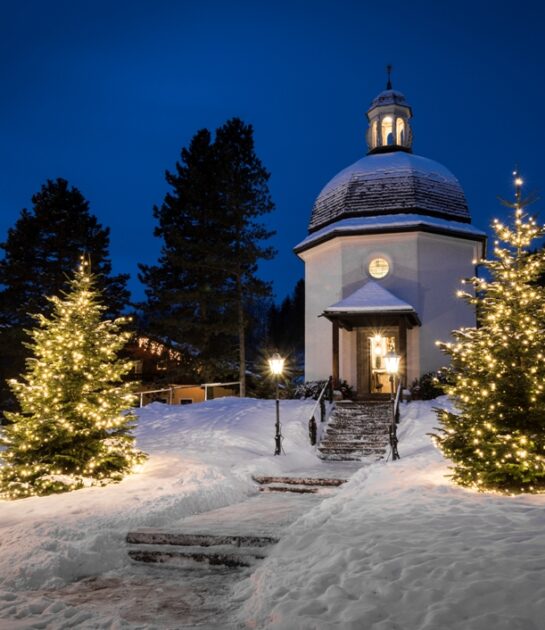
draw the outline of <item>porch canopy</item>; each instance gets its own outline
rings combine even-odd
[[[380,323],[397,323],[403,319],[409,328],[421,325],[420,320],[414,308],[409,304],[398,298],[376,282],[371,280],[344,299],[326,308],[323,313],[326,318],[344,328],[350,331],[355,326],[374,325],[380,318]]]
[[[350,331],[356,328],[368,326],[372,327],[397,326],[399,331],[400,352],[406,359],[406,329],[421,325],[417,312],[411,305],[398,298],[375,281],[369,280],[366,284],[342,300],[326,308],[322,314],[333,323],[333,347],[332,368],[334,383],[339,383],[339,327]]]

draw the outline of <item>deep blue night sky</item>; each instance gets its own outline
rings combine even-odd
[[[111,253],[115,272],[130,272],[134,299],[144,297],[136,276],[138,262],[154,263],[161,243],[153,235],[152,205],[160,204],[167,189],[163,171],[173,168],[181,150],[200,127],[215,128],[234,115],[254,125],[257,153],[271,173],[270,187],[277,209],[268,221],[277,232],[274,243],[280,252],[275,260],[262,265],[261,276],[274,282],[276,297],[281,300],[304,272],[291,247],[304,238],[313,200],[330,177],[365,154],[365,113],[372,98],[385,87],[385,64],[394,64],[393,87],[403,91],[413,108],[414,152],[443,163],[458,177],[465,189],[475,225],[487,230],[492,217],[505,213],[495,197],[511,197],[511,171],[517,162],[529,190],[545,195],[544,143],[545,139],[545,37],[543,31],[545,11],[540,2],[420,2],[308,1],[278,2],[92,1],[3,0],[0,30],[0,240],[45,180],[61,176],[81,190],[101,222],[111,228]],[[544,200],[536,206],[545,222]]]

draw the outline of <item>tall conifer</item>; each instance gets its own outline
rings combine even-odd
[[[275,233],[267,228],[259,219],[275,209],[267,186],[270,175],[255,153],[252,125],[247,125],[238,118],[232,118],[217,130],[215,146],[219,161],[218,181],[221,193],[221,199],[231,251],[228,258],[225,262],[230,276],[231,294],[235,306],[239,353],[239,379],[241,383],[241,396],[245,396],[246,370],[246,332],[248,324],[247,311],[249,303],[256,298],[269,297],[272,292],[270,284],[259,278],[257,274],[259,261],[272,259],[276,253],[273,247],[263,244]]]
[[[33,323],[29,313],[47,313],[50,305],[43,295],[58,295],[70,285],[65,270],[75,268],[83,251],[87,254],[97,275],[96,281],[108,306],[108,315],[118,316],[130,298],[126,286],[128,274],[112,275],[111,263],[109,257],[109,229],[101,226],[96,217],[90,213],[89,204],[78,189],[69,186],[66,180],[60,178],[55,180],[48,180],[32,198],[32,210],[23,209],[19,218],[13,227],[9,229],[5,242],[0,244],[4,256],[0,261],[0,344],[2,351],[0,358],[0,404],[3,409],[14,407],[14,402],[5,384],[7,378],[12,378],[23,370],[26,353],[23,343],[24,337],[23,328]]]
[[[238,358],[242,396],[245,391],[246,336],[252,301],[270,295],[270,286],[256,276],[258,261],[273,257],[273,249],[261,244],[273,234],[256,220],[274,208],[267,187],[269,175],[254,153],[253,128],[233,118],[217,130],[215,142],[207,129],[200,130],[192,140],[188,149],[183,149],[174,173],[166,172],[166,178],[171,188],[162,205],[153,209],[158,224],[154,234],[164,240],[157,266],[141,265],[140,279],[146,284],[147,303],[144,309],[153,332],[191,347],[198,360],[199,377],[216,379],[229,375]],[[233,352],[238,345],[238,357]]]
[[[66,180],[59,178],[55,180],[48,180],[32,198],[32,210],[23,209],[14,227],[10,228],[6,239],[0,246],[4,253],[0,263],[0,323],[9,326],[28,326],[31,322],[28,313],[45,312],[50,305],[43,299],[43,295],[58,295],[70,285],[66,270],[75,268],[83,251],[91,261],[97,284],[103,294],[111,315],[119,315],[129,299],[129,294],[126,288],[127,274],[113,276],[109,253],[109,229],[101,226],[96,217],[90,213],[89,204],[78,189],[70,186]]]
[[[154,207],[154,217],[159,221],[154,233],[163,240],[160,258],[156,266],[140,265],[140,279],[146,286],[147,303],[143,307],[152,332],[169,340],[183,344],[196,359],[196,369],[201,379],[215,378],[225,371],[227,362],[231,357],[231,340],[234,330],[227,291],[225,262],[229,255],[229,244],[225,238],[224,216],[221,212],[217,182],[217,161],[214,147],[208,130],[202,129],[194,136],[188,149],[183,148],[174,172],[166,171],[166,179],[171,188],[160,207]]]
[[[459,484],[485,490],[497,490],[507,492],[524,492],[545,491],[545,289],[536,282],[545,269],[545,250],[531,251],[531,243],[545,235],[545,230],[524,210],[529,203],[521,198],[521,180],[516,176],[516,202],[510,205],[514,211],[513,221],[508,226],[496,220],[493,225],[497,238],[494,251],[496,259],[482,261],[492,279],[471,278],[475,293],[460,292],[461,297],[477,308],[479,324],[478,328],[464,328],[454,332],[455,342],[439,344],[451,359],[451,367],[446,372],[448,382],[446,391],[456,405],[456,411],[438,409],[441,426],[435,438],[442,451],[453,461],[453,479]]]

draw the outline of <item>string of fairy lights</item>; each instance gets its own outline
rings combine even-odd
[[[453,463],[451,478],[460,485],[479,489],[510,493],[545,491],[545,288],[537,283],[545,271],[545,251],[541,248],[531,249],[532,244],[545,235],[545,228],[524,210],[532,201],[522,199],[522,180],[515,171],[515,202],[507,204],[514,210],[512,224],[508,225],[496,219],[492,224],[497,238],[494,242],[494,259],[479,261],[489,272],[491,279],[475,277],[464,282],[472,285],[473,291],[460,290],[457,295],[476,308],[479,326],[473,328],[463,328],[454,332],[455,342],[437,343],[451,359],[451,366],[445,372],[447,383],[445,391],[456,404],[457,412],[441,409],[437,411],[441,426],[433,437],[436,444]]]
[[[21,407],[21,412],[5,413],[9,421],[1,440],[6,449],[0,454],[5,463],[0,468],[0,491],[4,497],[12,499],[67,491],[91,485],[103,485],[121,478],[143,462],[145,455],[135,448],[131,430],[136,417],[126,411],[134,405],[133,385],[122,378],[132,369],[131,361],[118,359],[118,352],[128,341],[130,334],[121,330],[129,318],[121,317],[113,321],[102,319],[104,309],[86,261],[82,260],[65,296],[48,298],[52,307],[51,316],[37,315],[38,326],[29,332],[32,355],[27,362],[27,369],[22,379],[12,379],[9,384]]]

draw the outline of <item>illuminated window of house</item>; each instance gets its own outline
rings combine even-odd
[[[166,371],[167,369],[167,362],[166,360],[162,360],[157,362],[157,370],[160,371]]]
[[[393,120],[391,116],[387,116],[382,119],[382,146],[390,145],[394,145],[394,137]]]
[[[135,360],[133,361],[132,362],[132,371],[133,373],[138,375],[142,374],[143,368],[143,361],[141,360]]]
[[[403,119],[401,118],[397,118],[396,124],[397,130],[397,140],[396,144],[402,146],[406,145],[405,144],[405,123]]]

